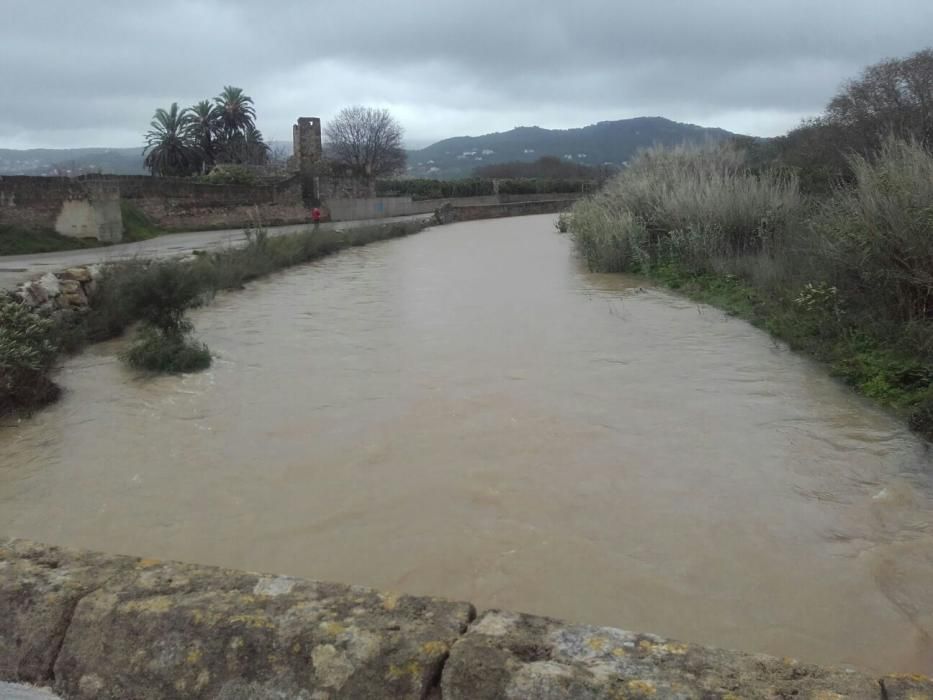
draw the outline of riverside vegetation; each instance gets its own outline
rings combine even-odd
[[[425,228],[427,222],[411,221],[335,231],[304,232],[273,237],[260,227],[250,230],[246,247],[195,255],[189,260],[133,261],[110,264],[105,267],[87,311],[59,314],[30,310],[11,293],[0,295],[0,413],[27,412],[55,399],[59,392],[50,375],[60,354],[77,351],[86,344],[117,337],[136,322],[142,322],[138,336],[123,357],[131,366],[150,371],[181,372],[204,368],[210,364],[210,350],[190,336],[191,324],[185,316],[186,310],[209,301],[214,292],[242,287],[246,282],[290,266],[301,264],[349,247],[412,234]]]
[[[829,364],[832,372],[868,396],[906,416],[912,429],[933,438],[933,245],[933,154],[918,141],[890,136],[871,155],[849,155],[853,182],[838,185],[829,196],[817,198],[802,195],[796,174],[778,169],[755,172],[747,166],[745,153],[736,147],[654,149],[641,153],[627,169],[596,196],[576,203],[568,227],[578,250],[593,270],[643,273],[695,299],[710,303],[751,321],[796,348]]]
[[[592,270],[643,273],[698,300],[714,304],[765,329],[788,344],[828,364],[832,372],[864,394],[906,417],[911,428],[933,439],[933,125],[933,48],[902,59],[889,59],[872,66],[844,86],[819,117],[807,121],[786,136],[770,140],[743,139],[704,148],[656,148],[642,152],[598,194],[576,204],[571,216],[561,221]]]

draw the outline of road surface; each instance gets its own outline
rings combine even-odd
[[[69,267],[136,258],[154,258],[184,255],[196,250],[213,250],[224,247],[244,245],[246,241],[245,232],[241,229],[231,229],[167,234],[143,241],[69,251],[24,255],[0,256],[0,289],[12,289],[21,283],[46,273],[58,271]],[[338,230],[376,224],[382,224],[431,218],[432,214],[419,214],[410,216],[353,221],[321,223],[321,230]],[[310,223],[282,226],[268,227],[269,234],[274,236],[294,233],[309,229]]]
[[[48,690],[31,686],[0,682],[0,700],[54,700],[60,697]]]

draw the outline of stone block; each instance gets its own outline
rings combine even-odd
[[[666,700],[721,699],[741,700],[788,698],[803,700],[880,700],[879,683],[868,675],[848,669],[811,666],[792,660],[723,650],[671,641],[654,635],[633,633],[613,628],[568,624],[546,618],[491,610],[480,617],[454,646],[444,669],[441,686],[444,700],[483,700],[497,698],[535,698],[539,700],[569,700],[613,698]]]
[[[41,683],[51,679],[53,664],[78,601],[126,565],[122,559],[91,553],[82,553],[10,539],[0,545],[0,679]]]
[[[447,652],[474,614],[470,604],[375,592],[370,589],[190,565],[142,560],[79,601],[54,668],[57,691],[68,698],[331,698],[423,698],[438,681]]]

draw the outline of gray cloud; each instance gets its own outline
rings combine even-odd
[[[114,0],[3,0],[0,28],[0,147],[112,145],[137,146],[155,108],[177,100],[182,106],[217,93],[224,84],[243,86],[256,100],[259,126],[269,138],[289,139],[290,125],[298,115],[331,116],[344,105],[359,103],[389,107],[400,118],[410,139],[422,141],[534,124],[550,127],[577,126],[601,120],[652,114],[764,136],[784,132],[805,116],[818,113],[841,83],[880,58],[905,55],[925,47],[933,34],[933,4],[926,0],[654,0],[579,0],[575,3],[520,0],[422,0],[359,0],[355,2],[168,0],[158,3],[118,2]]]

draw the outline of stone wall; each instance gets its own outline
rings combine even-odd
[[[472,197],[414,200],[408,196],[361,198],[325,199],[323,205],[332,221],[343,221],[369,219],[430,213],[445,207],[468,210],[463,213],[461,220],[471,216],[475,218],[485,218],[520,215],[523,207],[527,207],[526,214],[549,213],[563,209],[554,207],[568,205],[577,199],[578,195],[489,195]],[[481,210],[472,208],[506,204],[523,206],[503,206],[496,210]],[[476,215],[478,211],[486,212],[483,216]]]
[[[193,230],[217,228],[241,228],[260,222],[264,225],[274,225],[307,222],[310,215],[303,202],[300,177],[296,176],[275,183],[247,185],[198,183],[182,178],[158,178],[141,176],[118,178],[121,197],[142,211],[153,224],[165,230]]]
[[[144,699],[181,698],[252,699],[401,698],[445,700],[497,700],[501,698],[555,700],[589,699],[720,700],[793,698],[797,700],[931,700],[933,683],[923,676],[873,676],[853,669],[812,666],[792,660],[715,649],[612,628],[570,624],[547,618],[495,610],[478,615],[470,603],[374,591],[367,588],[162,561],[71,550],[14,539],[0,542],[0,680],[50,685],[65,699]]]
[[[201,183],[188,178],[168,178],[145,176],[87,176],[75,179],[50,177],[0,177],[0,224],[11,224],[30,229],[53,229],[67,236],[94,237],[107,243],[121,240],[123,227],[120,202],[125,201],[139,209],[156,227],[169,231],[231,228],[239,229],[259,223],[268,226],[308,222],[310,217],[309,201],[320,200],[328,217],[336,222],[430,213],[445,206],[464,208],[458,212],[459,219],[557,211],[550,202],[571,202],[578,195],[498,195],[413,201],[411,197],[365,197],[368,187],[350,178],[302,173],[284,179],[247,185]],[[523,205],[527,209],[507,207],[499,210],[480,210],[475,207],[539,201],[539,206]],[[310,185],[312,200],[305,199]]]
[[[573,199],[559,199],[537,200],[506,203],[477,205],[478,204],[448,205],[437,209],[437,216],[440,223],[451,223],[461,221],[552,213],[557,213],[569,209],[573,203]]]
[[[106,242],[121,241],[123,229],[119,188],[111,182],[100,180],[78,180],[62,177],[0,176],[0,224],[10,225],[29,230],[54,230],[62,235],[79,238],[93,238]]]

